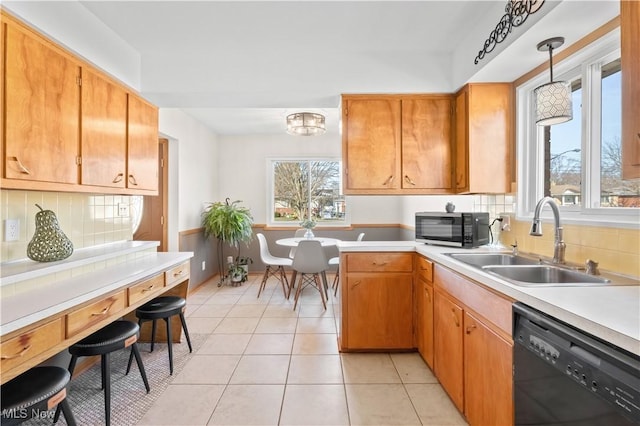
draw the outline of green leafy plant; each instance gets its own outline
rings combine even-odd
[[[312,219],[307,219],[304,219],[300,224],[301,227],[307,229],[313,229],[316,225],[317,223]]]
[[[253,218],[249,209],[240,205],[241,201],[237,200],[232,202],[227,197],[224,202],[215,202],[210,204],[209,208],[202,214],[202,225],[204,229],[204,233],[207,238],[212,236],[218,239],[218,264],[220,272],[224,270],[224,265],[223,261],[224,257],[223,251],[225,243],[226,244],[237,249],[236,259],[240,259],[240,243],[243,242],[247,245],[252,240],[253,234],[252,226],[253,224]]]

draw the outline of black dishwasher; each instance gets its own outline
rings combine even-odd
[[[622,349],[602,341],[552,317],[521,303],[513,305],[514,319],[514,408],[516,425],[566,425],[595,426],[640,425],[640,357]]]

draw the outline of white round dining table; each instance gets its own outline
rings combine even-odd
[[[276,244],[281,246],[292,247],[297,247],[300,241],[308,240],[303,237],[292,237],[290,238],[285,238],[276,240]],[[337,243],[341,241],[340,239],[324,237],[315,237],[310,240],[319,241],[322,247],[328,247],[337,245]]]

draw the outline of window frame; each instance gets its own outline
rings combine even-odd
[[[582,77],[581,156],[581,206],[560,206],[561,218],[563,222],[599,226],[640,228],[640,208],[600,207],[589,207],[595,201],[599,203],[600,197],[601,105],[601,82],[600,67],[620,57],[620,30],[616,29],[591,44],[554,65],[554,80],[571,80],[577,77]],[[517,201],[516,218],[520,220],[528,220],[532,219],[536,204],[544,196],[544,145],[537,142],[542,139],[544,127],[536,125],[534,116],[535,108],[533,89],[549,80],[549,71],[546,66],[544,71],[515,88],[516,94],[516,144],[518,169],[517,174]],[[545,209],[542,217],[551,218],[550,209]]]
[[[266,222],[268,227],[293,228],[300,228],[300,220],[292,221],[275,221],[273,217],[274,205],[274,167],[276,162],[299,162],[303,161],[308,162],[318,161],[335,162],[339,163],[339,184],[340,192],[345,199],[345,214],[342,220],[331,221],[330,223],[322,222],[317,223],[316,228],[346,227],[351,226],[350,210],[349,206],[348,197],[344,195],[342,182],[343,178],[343,162],[341,158],[337,157],[283,157],[280,156],[276,157],[267,157],[266,161],[267,183],[266,214],[267,218]]]

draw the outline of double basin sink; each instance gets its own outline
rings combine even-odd
[[[452,258],[480,269],[488,273],[499,277],[519,286],[537,287],[544,286],[583,286],[606,285],[639,285],[638,281],[616,276],[591,275],[567,266],[544,263],[538,258],[504,253],[446,253]]]

